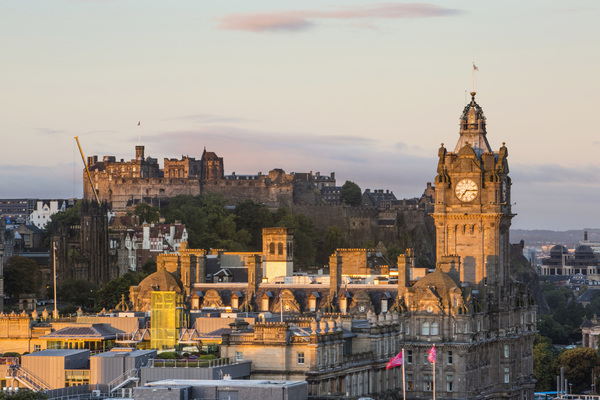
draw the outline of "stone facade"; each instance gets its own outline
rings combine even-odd
[[[51,239],[57,248],[56,252],[57,286],[70,279],[85,279],[101,287],[111,280],[119,276],[119,267],[118,256],[115,251],[110,252],[111,244],[108,231],[108,208],[105,202],[101,205],[95,202],[85,202],[82,206],[81,224],[76,226],[60,226],[57,231],[53,232]]]
[[[293,274],[293,228],[263,228],[262,239],[263,237],[263,250],[264,258],[263,265],[264,277],[269,281],[278,277],[291,277]]]

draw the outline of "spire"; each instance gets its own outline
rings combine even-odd
[[[460,118],[460,137],[456,146],[454,152],[459,153],[460,149],[467,145],[473,148],[478,157],[482,155],[480,154],[493,152],[486,138],[486,118],[481,107],[476,103],[475,98],[476,92],[471,92],[471,102],[464,108]]]

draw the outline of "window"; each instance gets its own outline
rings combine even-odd
[[[342,313],[346,313],[347,307],[347,300],[344,296],[340,301],[340,310]]]
[[[409,390],[413,390],[413,374],[411,373],[407,373],[406,376],[406,389]]]
[[[446,391],[448,392],[452,392],[453,390],[453,375],[449,374],[448,374],[446,378]]]
[[[504,370],[504,383],[509,383],[510,381],[510,371],[509,367],[505,367]]]
[[[504,358],[509,358],[510,353],[510,349],[509,345],[504,345]]]
[[[437,322],[433,322],[431,325],[431,335],[438,335],[439,333],[439,323]]]
[[[428,359],[428,355],[426,351],[423,355],[423,363],[424,365],[428,365],[431,364]]]
[[[431,391],[433,390],[432,383],[432,375],[428,374],[424,374],[423,377],[423,390],[426,391]]]
[[[478,332],[481,331],[481,322],[479,319],[477,322],[477,330]]]
[[[381,299],[381,311],[382,313],[386,313],[388,310],[388,301],[387,299],[383,299],[382,301]]]
[[[270,243],[269,246],[269,253],[271,254],[275,254],[275,245],[274,243]]]
[[[520,316],[521,324],[525,323],[524,322],[524,316],[522,313]]]
[[[413,360],[413,354],[412,350],[407,350],[406,353],[406,363],[408,364],[412,364]]]
[[[316,299],[314,298],[310,298],[309,301],[309,307],[310,311],[315,311],[316,309]]]
[[[409,323],[407,320],[405,327],[405,333],[406,335],[410,334],[410,330]]]
[[[297,364],[301,365],[304,364],[304,352],[297,352]]]
[[[430,326],[429,322],[423,322],[422,325],[422,335],[429,335],[430,333]]]
[[[267,298],[263,298],[262,301],[262,311],[269,311],[269,299]]]
[[[446,360],[447,364],[453,364],[453,355],[452,351],[448,351],[446,355]]]
[[[232,304],[232,308],[236,309],[239,308],[239,299],[237,298],[232,298],[231,302]]]
[[[41,345],[34,345],[34,352],[40,351],[41,349]]]
[[[278,243],[278,255],[283,255],[283,243]]]
[[[236,351],[235,354],[236,363],[237,362],[242,362],[243,360],[243,353],[241,352]]]

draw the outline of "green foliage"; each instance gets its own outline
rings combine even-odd
[[[554,320],[552,316],[546,315],[540,315],[537,324],[537,328],[541,335],[548,337],[556,344],[563,344],[568,343],[570,329],[565,329],[565,327]]]
[[[198,358],[201,360],[208,360],[217,359],[217,357],[213,354],[209,354],[207,355],[203,355]]]
[[[397,263],[398,257],[399,255],[404,253],[404,250],[403,250],[398,246],[394,244],[394,245],[389,246],[387,250],[387,257],[390,262],[394,265],[398,264]]]
[[[142,267],[142,269],[145,274],[149,275],[157,271],[157,265],[155,261],[151,260],[148,260]]]
[[[569,382],[573,384],[573,393],[580,393],[584,390],[590,387],[590,376],[593,369],[600,366],[600,357],[594,349],[582,347],[563,351],[558,358],[555,371],[555,375],[560,374],[560,367],[564,368],[565,377]]]
[[[236,223],[238,229],[243,229],[250,233],[251,237],[250,243],[254,250],[262,250],[262,229],[266,227],[274,227],[274,219],[273,215],[265,205],[261,203],[256,203],[251,200],[246,200],[235,207],[234,213],[237,217]]]
[[[39,268],[36,262],[29,258],[18,256],[13,256],[9,258],[4,266],[4,286],[5,294],[15,297],[15,298],[22,294],[27,294],[38,293],[41,280]]]
[[[365,242],[362,247],[365,249],[374,249],[375,245],[375,243],[371,240],[369,240]]]
[[[83,202],[90,202],[86,200],[80,200],[75,203],[73,207],[69,208],[65,211],[60,211],[52,215],[51,222],[46,224],[46,232],[53,232],[57,230],[61,225],[70,226],[81,225],[81,213]]]
[[[581,331],[580,326],[583,321],[590,312],[590,306],[584,308],[582,304],[575,301],[575,296],[570,287],[558,287],[550,282],[544,282],[540,285],[552,316],[547,316],[541,315],[537,326],[541,334],[550,338],[554,344],[560,344],[573,343],[581,339]],[[600,306],[600,299],[597,304]]]
[[[98,287],[94,283],[81,279],[72,279],[64,282],[59,288],[57,294],[60,299],[65,302],[82,307],[87,306],[92,307],[97,296]]]
[[[158,360],[159,359],[166,359],[164,360],[171,359],[177,359],[177,354],[174,352],[163,352],[157,355]]]
[[[360,205],[362,202],[362,192],[360,187],[355,183],[350,181],[346,181],[342,188],[340,195],[341,200],[350,205]]]
[[[294,229],[294,262],[301,266],[314,265],[317,252],[317,247],[320,241],[320,236],[311,219],[303,214],[298,214],[292,215],[289,210],[280,212],[281,208],[275,213],[283,218],[276,222],[278,227],[286,227]]]
[[[6,357],[20,357],[21,355],[20,353],[16,352],[6,352],[1,356]]]
[[[122,277],[111,280],[106,285],[106,286],[97,292],[98,296],[97,304],[94,309],[95,311],[99,311],[103,308],[110,309],[114,308],[121,300],[122,295],[125,294],[125,300],[129,302],[129,292],[130,286],[137,286],[147,275],[141,272],[129,272]]]
[[[160,213],[159,209],[151,206],[151,205],[143,203],[139,203],[133,210],[133,214],[139,218],[140,223],[147,223],[158,222],[160,217]]]
[[[0,391],[0,400],[44,400],[48,399],[48,395],[42,392],[36,392],[23,388],[22,388],[17,392]]]
[[[74,305],[68,305],[58,309],[58,314],[62,316],[66,315],[69,316],[76,313],[78,311],[78,307]]]
[[[327,228],[324,234],[324,242],[325,256],[327,257],[333,254],[338,248],[342,248],[347,247],[347,243],[343,231],[339,227],[335,226],[331,226]]]
[[[549,338],[536,334],[533,351],[533,369],[537,382],[535,388],[536,391],[547,391],[553,388],[555,384],[556,357],[554,347],[552,346],[552,342]]]
[[[221,248],[231,251],[241,251],[246,249],[246,245],[252,241],[251,233],[244,229],[238,230],[235,221],[238,216],[225,210],[227,202],[221,194],[209,193],[199,196],[182,195],[171,198],[168,206],[162,209],[166,223],[172,223],[178,220],[185,224],[189,236],[188,240],[190,248]]]

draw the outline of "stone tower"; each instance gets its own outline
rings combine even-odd
[[[475,93],[471,93],[472,97],[471,103],[465,107],[460,118],[460,136],[453,153],[449,153],[442,145],[438,152],[439,160],[435,189],[435,211],[432,217],[435,219],[437,240],[436,257],[443,271],[447,272],[474,288],[486,286],[494,287],[497,294],[508,284],[509,240],[509,229],[512,217],[510,201],[510,180],[507,160],[508,152],[504,143],[497,153],[491,149],[486,136],[486,119],[482,109],[475,101]]]
[[[263,240],[263,265],[264,277],[270,280],[277,277],[293,276],[293,228],[263,228],[262,238]]]

